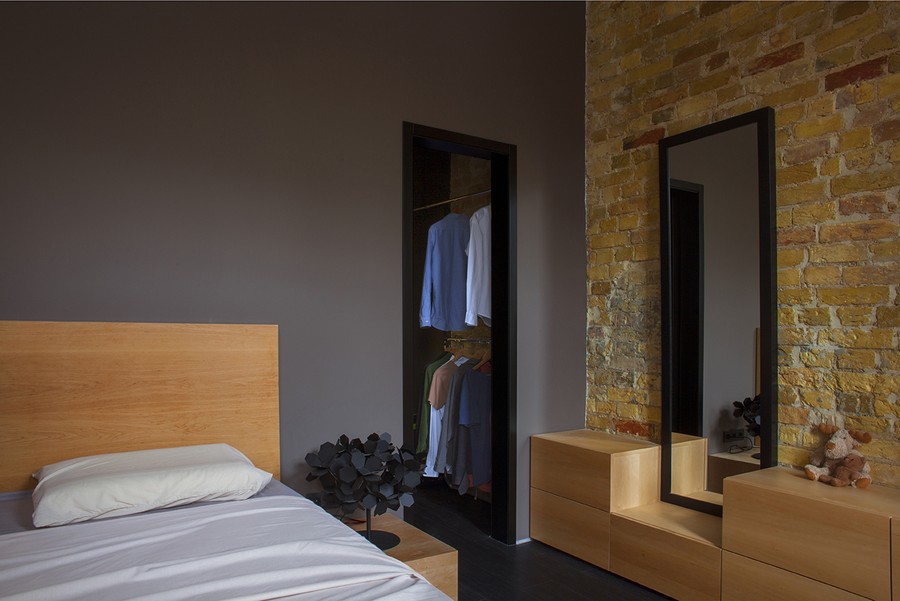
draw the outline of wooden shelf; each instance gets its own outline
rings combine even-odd
[[[372,528],[393,533],[400,537],[401,541],[396,547],[386,550],[386,554],[404,563],[427,579],[431,584],[455,600],[458,599],[458,553],[454,548],[427,534],[391,514],[384,514],[372,517]],[[355,531],[365,531],[366,523],[349,524]]]
[[[710,545],[718,548],[722,547],[722,518],[717,516],[695,511],[681,506],[661,502],[621,511],[619,515],[677,535],[691,539],[699,543]]]

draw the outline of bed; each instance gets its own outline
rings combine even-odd
[[[448,598],[405,565],[385,555],[349,528],[279,482],[278,374],[277,325],[246,325],[25,322],[0,321],[0,599],[206,599],[427,600]],[[146,455],[148,449],[191,455],[178,447],[203,448],[225,446],[238,450],[247,463],[275,476],[256,493],[242,500],[199,502],[113,517],[80,518],[76,523],[36,528],[31,520],[39,514],[32,502],[33,474],[44,467],[78,457],[107,454]]]

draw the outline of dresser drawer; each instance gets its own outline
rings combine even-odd
[[[609,569],[609,538],[610,514],[602,510],[532,487],[531,492],[530,530],[532,539],[542,542],[604,569]]]
[[[750,559],[724,550],[723,555],[723,566],[722,601],[759,601],[765,599],[789,599],[793,601],[866,601],[866,598],[815,580]]]

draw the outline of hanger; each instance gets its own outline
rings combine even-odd
[[[486,363],[491,360],[491,350],[489,347],[482,356],[480,361],[475,365],[473,369],[477,369]]]

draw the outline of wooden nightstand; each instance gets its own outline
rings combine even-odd
[[[386,554],[401,561],[423,576],[434,586],[455,600],[458,600],[458,553],[455,549],[423,532],[390,513],[372,517],[372,528],[393,533],[400,537],[401,541],[396,547],[387,550]],[[350,525],[353,529],[360,531],[365,529],[365,522]]]

